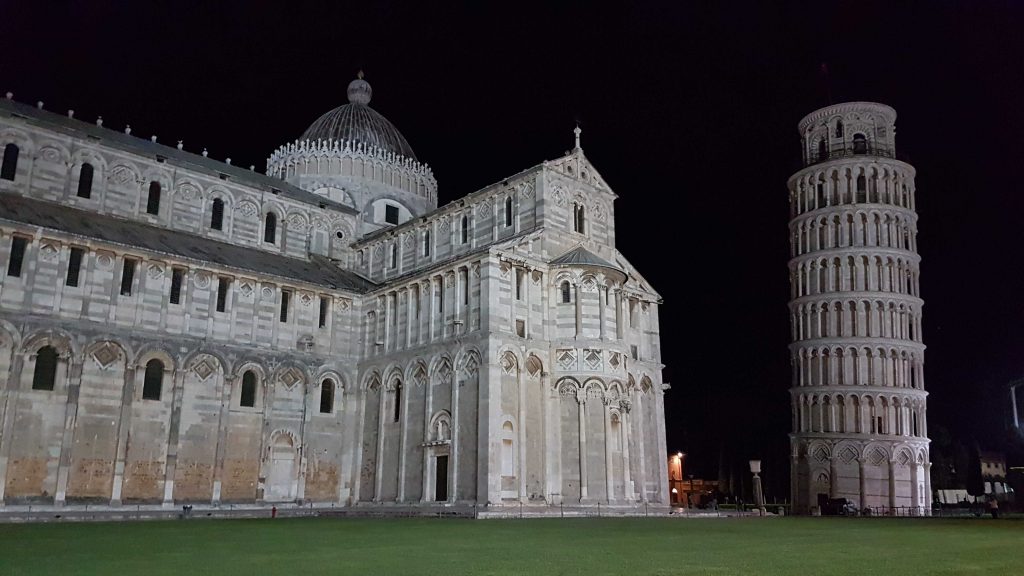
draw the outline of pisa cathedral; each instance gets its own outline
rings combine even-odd
[[[360,77],[348,86],[348,103],[322,115],[297,139],[271,154],[264,174],[135,135],[14,101],[0,100],[0,466],[0,505],[294,503],[347,507],[528,507],[541,513],[562,506],[668,510],[668,491],[657,293],[615,248],[614,193],[583,154],[578,138],[572,150],[438,208],[436,179],[398,130],[370,106],[371,86]]]
[[[791,499],[798,514],[825,507],[831,499],[844,499],[861,509],[877,513],[928,514],[931,506],[930,464],[923,371],[924,353],[921,318],[923,302],[919,291],[920,258],[917,252],[917,221],[913,167],[895,157],[895,111],[887,105],[852,101],[811,112],[799,124],[805,166],[789,179],[790,206],[791,352],[792,374]]]

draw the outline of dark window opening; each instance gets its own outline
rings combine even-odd
[[[16,144],[10,143],[5,146],[4,151],[2,165],[0,168],[0,178],[11,181],[15,180],[17,165],[20,150]]]
[[[824,160],[828,158],[828,149],[827,144],[824,138],[819,141],[818,146],[818,160]]]
[[[36,356],[32,387],[33,390],[54,390],[55,384],[58,359],[58,354],[56,349],[51,346],[44,346],[37,351]]]
[[[160,400],[163,376],[164,376],[164,364],[159,359],[151,359],[146,365],[142,398],[145,400]]]
[[[427,257],[430,256],[431,246],[430,247],[431,239],[431,234],[429,230],[424,233],[423,242],[423,256]]]
[[[84,253],[84,249],[76,247],[71,247],[70,252],[65,286],[77,287],[79,284],[80,271]]]
[[[583,234],[585,230],[585,207],[577,202],[574,206],[574,231],[578,233]]]
[[[152,215],[158,215],[159,211],[161,192],[161,186],[159,182],[153,181],[150,184],[149,189],[146,212]]]
[[[11,250],[7,272],[7,276],[17,277],[21,276],[25,252],[27,247],[28,239],[21,237],[15,235],[12,239]]]
[[[389,224],[397,225],[399,222],[399,210],[397,206],[392,205],[388,204],[390,205],[385,205],[385,222]]]
[[[853,150],[854,154],[866,154],[868,150],[867,149],[867,142],[866,137],[862,134],[859,133],[854,135],[853,140]]]
[[[78,197],[89,199],[91,196],[91,191],[93,180],[94,170],[92,164],[86,163],[81,166],[80,170],[77,194]]]
[[[463,303],[466,307],[469,305],[470,296],[469,275],[468,270],[463,269],[460,273],[463,289]]]
[[[515,296],[516,300],[522,300],[523,279],[524,275],[523,271],[520,269],[516,269],[515,274]]]
[[[184,270],[179,268],[172,268],[172,275],[170,293],[170,304],[179,304],[181,297],[181,291],[184,274]]]
[[[563,281],[561,285],[561,303],[571,303],[571,290],[570,285],[568,281]]]
[[[394,403],[393,410],[393,422],[399,422],[401,413],[402,389],[402,385],[401,381],[397,381],[396,383]]]
[[[515,322],[516,335],[521,338],[525,338],[525,324],[524,320],[518,319]]]
[[[390,265],[389,267],[393,269],[397,268],[398,258],[398,248],[397,243],[391,245],[390,250]]]
[[[137,262],[136,260],[129,258],[125,258],[123,263],[122,276],[120,290],[120,295],[129,296],[132,294],[132,290]]]
[[[257,385],[257,381],[256,374],[250,370],[243,374],[240,398],[240,406],[245,407],[255,407]]]
[[[213,200],[211,212],[211,219],[210,228],[216,230],[223,230],[224,202],[219,198]]]
[[[844,135],[844,126],[841,119],[836,121],[835,130],[835,138],[842,138]]]
[[[284,323],[288,322],[288,316],[291,292],[286,290],[282,290],[281,295],[281,302],[279,320],[280,322]]]
[[[319,315],[318,326],[322,328],[326,327],[329,309],[329,300],[325,295],[320,297],[319,311]]]
[[[276,243],[276,230],[277,216],[273,213],[267,213],[265,219],[264,242],[269,243]]]
[[[858,203],[866,203],[866,181],[865,176],[861,175],[857,177],[856,184],[856,195]]]
[[[228,292],[230,285],[230,278],[221,277],[218,281],[218,288],[216,306],[216,312],[225,312],[226,308],[226,303]]]
[[[513,202],[511,197],[507,197],[505,201],[505,227],[512,226],[513,222]]]
[[[637,345],[630,345],[631,356],[634,360],[638,360],[638,349]]]
[[[334,382],[330,379],[325,379],[321,385],[321,389],[320,406],[319,411],[326,414],[333,412],[334,398]]]
[[[461,221],[461,243],[464,244],[468,243],[469,233],[469,223],[468,216],[464,215]]]

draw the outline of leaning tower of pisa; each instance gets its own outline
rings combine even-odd
[[[804,166],[789,179],[790,205],[791,350],[792,373],[791,495],[796,513],[833,510],[841,497],[860,509],[870,508],[873,513],[926,514],[931,500],[921,324],[922,301],[919,290],[919,258],[916,245],[917,217],[915,210],[914,167],[895,158],[895,109],[879,103],[853,102],[829,106],[813,112],[799,122]]]

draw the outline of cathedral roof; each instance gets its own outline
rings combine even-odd
[[[352,272],[342,269],[323,257],[310,261],[226,243],[181,231],[170,230],[143,223],[91,212],[7,193],[0,193],[0,220],[36,226],[74,235],[223,266],[229,268],[246,270],[255,275],[265,275],[359,293],[366,292],[374,287],[373,283]]]
[[[624,273],[620,267],[607,261],[587,250],[581,245],[573,249],[550,261],[549,265],[556,267],[596,267],[609,269]]]
[[[347,93],[349,103],[338,107],[322,115],[308,127],[299,140],[332,140],[366,144],[418,161],[414,152],[406,139],[390,121],[369,106],[372,90],[369,83],[363,80],[361,71],[359,77],[348,84]]]

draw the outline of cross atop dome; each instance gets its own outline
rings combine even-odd
[[[581,145],[580,138],[582,130],[577,123],[577,125],[574,130],[575,140],[575,150],[582,150]]]

